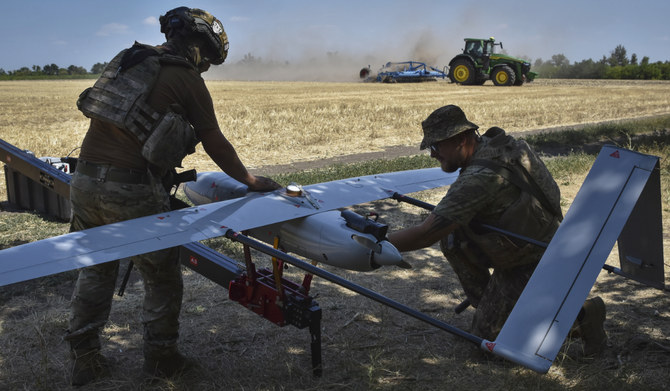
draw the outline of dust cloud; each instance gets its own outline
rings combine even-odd
[[[359,76],[360,69],[369,67],[373,76],[386,62],[421,61],[428,66],[443,70],[447,65],[450,59],[462,50],[456,44],[448,45],[429,29],[409,37],[405,38],[398,42],[386,42],[375,45],[374,49],[360,49],[346,52],[336,51],[323,51],[313,48],[293,55],[291,60],[272,53],[270,58],[257,57],[253,52],[249,52],[241,59],[229,61],[220,66],[212,67],[204,76],[210,80],[286,81],[356,82],[361,80]]]

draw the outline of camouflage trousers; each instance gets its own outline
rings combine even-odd
[[[458,231],[440,242],[441,249],[447,260],[457,276],[470,303],[476,310],[472,320],[471,332],[480,337],[493,341],[499,333],[531,276],[539,260],[524,265],[504,269],[496,268],[491,272],[492,265],[486,260],[486,256],[470,243],[462,239],[462,233]]]
[[[144,355],[169,355],[176,351],[183,287],[181,271],[177,247],[133,257],[134,266],[142,276],[145,292],[142,314],[144,329]],[[130,184],[102,181],[76,172],[71,181],[71,201],[73,213],[71,232],[162,212],[169,210],[169,196],[157,180],[150,184]],[[80,269],[71,304],[71,314],[68,333],[65,338],[69,343],[73,352],[78,353],[101,349],[99,334],[109,318],[119,267],[119,261],[113,261]]]

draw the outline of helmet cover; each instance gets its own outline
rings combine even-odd
[[[180,32],[188,38],[195,35],[205,42],[205,47],[201,49],[201,54],[203,58],[210,63],[217,65],[223,63],[227,56],[229,45],[228,38],[220,21],[208,12],[197,8],[179,7],[169,11],[164,15],[160,17],[161,31],[169,41],[175,33]]]

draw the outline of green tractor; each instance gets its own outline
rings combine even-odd
[[[495,53],[494,48],[499,45],[502,50],[502,42],[496,43],[495,38],[484,39],[465,38],[465,47],[462,53],[453,58],[448,65],[450,69],[448,76],[451,82],[466,85],[483,85],[489,78],[497,86],[519,86],[526,82],[533,81],[538,74],[530,71],[530,63],[521,59],[502,54]]]

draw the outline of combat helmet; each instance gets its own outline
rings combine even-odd
[[[184,7],[179,7],[169,11],[164,15],[160,16],[161,32],[165,34],[167,41],[177,36],[181,36],[187,39],[197,35],[204,42],[206,47],[201,49],[201,55],[203,59],[212,64],[217,65],[223,63],[227,56],[229,45],[228,38],[220,21],[209,13],[201,9]]]
[[[439,108],[432,112],[422,123],[424,137],[420,146],[421,150],[425,149],[438,142],[452,137],[469,130],[475,130],[479,128],[475,123],[469,122],[461,108],[455,105],[448,105]]]

